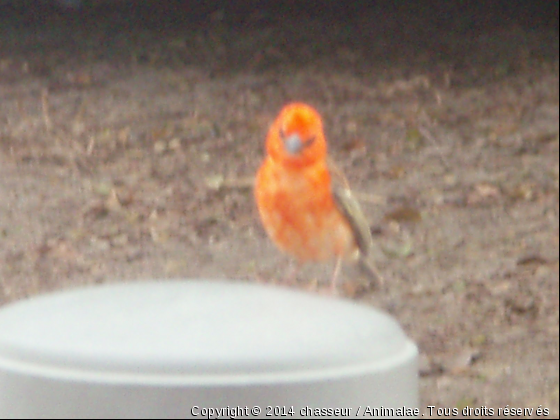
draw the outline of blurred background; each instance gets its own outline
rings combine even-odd
[[[558,377],[559,125],[558,1],[432,1],[428,2],[348,1],[0,1],[0,305],[55,290],[93,284],[152,278],[215,278],[282,284],[289,262],[269,241],[259,223],[252,191],[254,175],[263,157],[265,131],[287,101],[305,101],[316,107],[324,117],[331,156],[345,172],[369,220],[375,243],[374,258],[387,283],[383,290],[371,290],[348,270],[343,271],[342,296],[393,314],[422,352],[422,404],[443,407],[544,407],[557,417],[559,394]],[[305,266],[295,286],[313,293],[328,283],[332,265]]]

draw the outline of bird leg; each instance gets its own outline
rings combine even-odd
[[[337,289],[336,284],[338,276],[340,272],[342,264],[342,256],[338,256],[336,262],[331,281],[331,292],[336,295]]]
[[[292,259],[289,264],[289,268],[284,280],[286,284],[291,285],[296,285],[297,283],[297,276],[300,271],[302,266],[300,262],[294,262]]]

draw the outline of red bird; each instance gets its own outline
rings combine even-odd
[[[373,243],[368,224],[357,202],[353,197],[342,174],[328,164],[327,149],[321,116],[314,108],[303,103],[291,103],[283,108],[269,130],[266,141],[266,156],[257,174],[255,190],[256,201],[264,228],[275,244],[284,252],[292,256],[300,263],[337,259],[330,286],[336,290],[336,282],[343,260],[358,262],[373,279],[382,280],[375,267],[366,259]]]

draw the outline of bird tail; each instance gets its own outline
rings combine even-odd
[[[370,290],[378,290],[382,288],[385,282],[384,278],[375,265],[367,256],[361,255],[358,261],[358,266],[361,272],[362,272],[368,277],[369,281],[367,289]]]

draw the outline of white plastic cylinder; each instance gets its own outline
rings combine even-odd
[[[270,286],[237,282],[202,280],[168,280],[107,285],[54,293],[29,299],[0,308],[0,418],[219,418],[291,418],[320,416],[371,417],[366,410],[389,418],[398,413],[417,416],[418,398],[417,349],[391,317],[367,306],[348,301]]]

